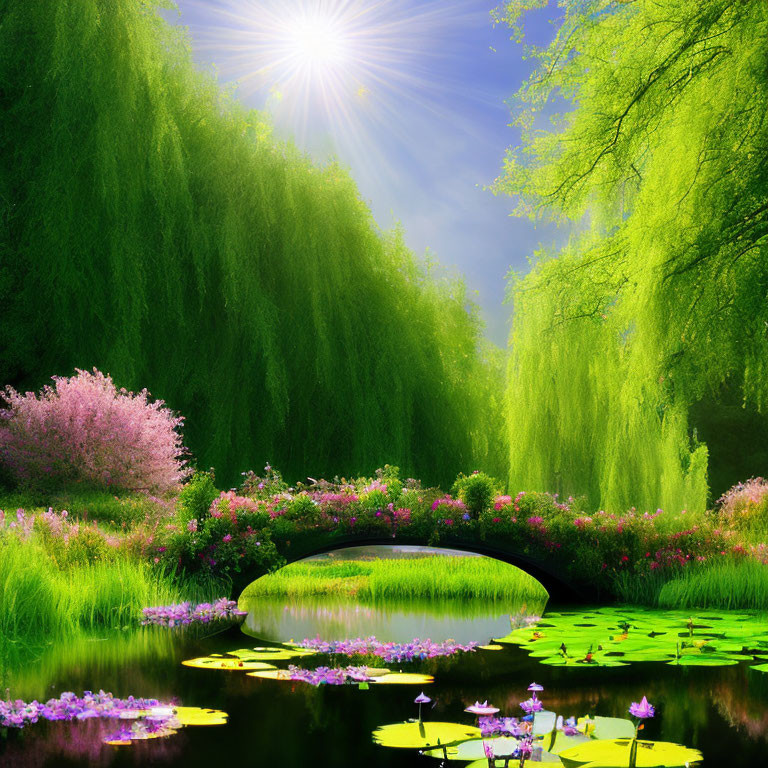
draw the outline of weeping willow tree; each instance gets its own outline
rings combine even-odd
[[[508,153],[497,190],[516,196],[519,215],[578,223],[580,230],[560,252],[539,255],[529,275],[512,279],[510,290],[515,309],[507,404],[510,439],[510,482],[515,486],[587,494],[593,504],[616,509],[630,504],[700,509],[707,503],[707,447],[697,441],[691,420],[692,407],[703,402],[716,403],[723,390],[739,390],[743,406],[757,419],[768,402],[768,76],[768,6],[761,0],[561,0],[562,15],[556,37],[548,47],[528,49],[538,66],[517,95],[517,120],[522,132],[522,145]],[[496,13],[521,38],[524,12],[547,5],[546,0],[514,0]]]
[[[459,470],[483,464],[492,468],[499,441],[489,428],[502,403],[499,351],[483,346],[480,321],[462,283],[417,260],[404,246],[401,232],[381,233],[349,176],[335,164],[316,166],[289,144],[275,140],[263,115],[245,109],[217,87],[214,76],[195,70],[185,32],[164,22],[155,0],[0,1],[0,382],[39,387],[49,376],[97,366],[127,388],[145,387],[187,416],[186,439],[201,466],[215,466],[221,479],[235,481],[237,473],[269,459],[290,476],[363,472],[389,461],[431,480],[447,481]]]

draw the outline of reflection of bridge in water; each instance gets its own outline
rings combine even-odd
[[[595,596],[589,597],[584,585],[573,583],[562,565],[558,568],[557,560],[542,560],[515,550],[512,546],[508,547],[502,542],[445,540],[443,548],[486,556],[512,565],[524,571],[537,580],[548,593],[550,605],[595,603]],[[288,564],[314,556],[353,547],[406,545],[432,547],[440,549],[441,545],[419,540],[411,534],[403,537],[359,535],[327,536],[321,532],[314,536],[295,537],[295,541],[275,539],[276,546]],[[243,573],[234,585],[236,595],[259,575]]]

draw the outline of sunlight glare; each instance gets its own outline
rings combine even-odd
[[[349,41],[345,36],[343,27],[332,19],[316,16],[300,20],[286,42],[289,48],[293,48],[296,56],[300,59],[302,64],[312,69],[318,69],[334,67],[343,64],[348,57]]]

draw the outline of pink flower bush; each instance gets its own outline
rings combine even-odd
[[[178,430],[184,420],[172,413],[161,400],[150,402],[148,391],[142,390],[138,395],[116,387],[111,378],[94,369],[93,373],[78,369],[73,377],[53,377],[53,386],[45,386],[40,394],[29,392],[22,395],[10,386],[5,391],[6,409],[0,413],[0,462],[21,484],[34,487],[58,488],[76,485],[132,490],[166,491],[177,486],[188,473],[181,436]]]
[[[719,509],[719,515],[725,522],[736,527],[743,528],[757,527],[763,530],[768,522],[768,480],[758,477],[736,485],[727,491],[717,502]]]

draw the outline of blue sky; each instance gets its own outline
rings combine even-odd
[[[489,14],[495,4],[474,0],[179,0],[179,23],[190,29],[195,60],[203,66],[215,66],[221,85],[232,85],[241,102],[271,112],[277,136],[289,138],[320,162],[335,156],[351,173],[381,228],[390,228],[397,220],[403,225],[407,244],[420,255],[428,248],[441,263],[463,274],[487,325],[486,335],[497,344],[506,345],[510,308],[503,303],[508,269],[525,270],[532,251],[558,237],[554,228],[511,217],[512,201],[485,190],[499,173],[506,148],[516,144],[520,136],[510,123],[508,101],[531,71],[531,63],[523,60],[523,47],[511,41],[508,28],[493,25]],[[528,14],[525,41],[541,45],[551,40],[556,8]]]

